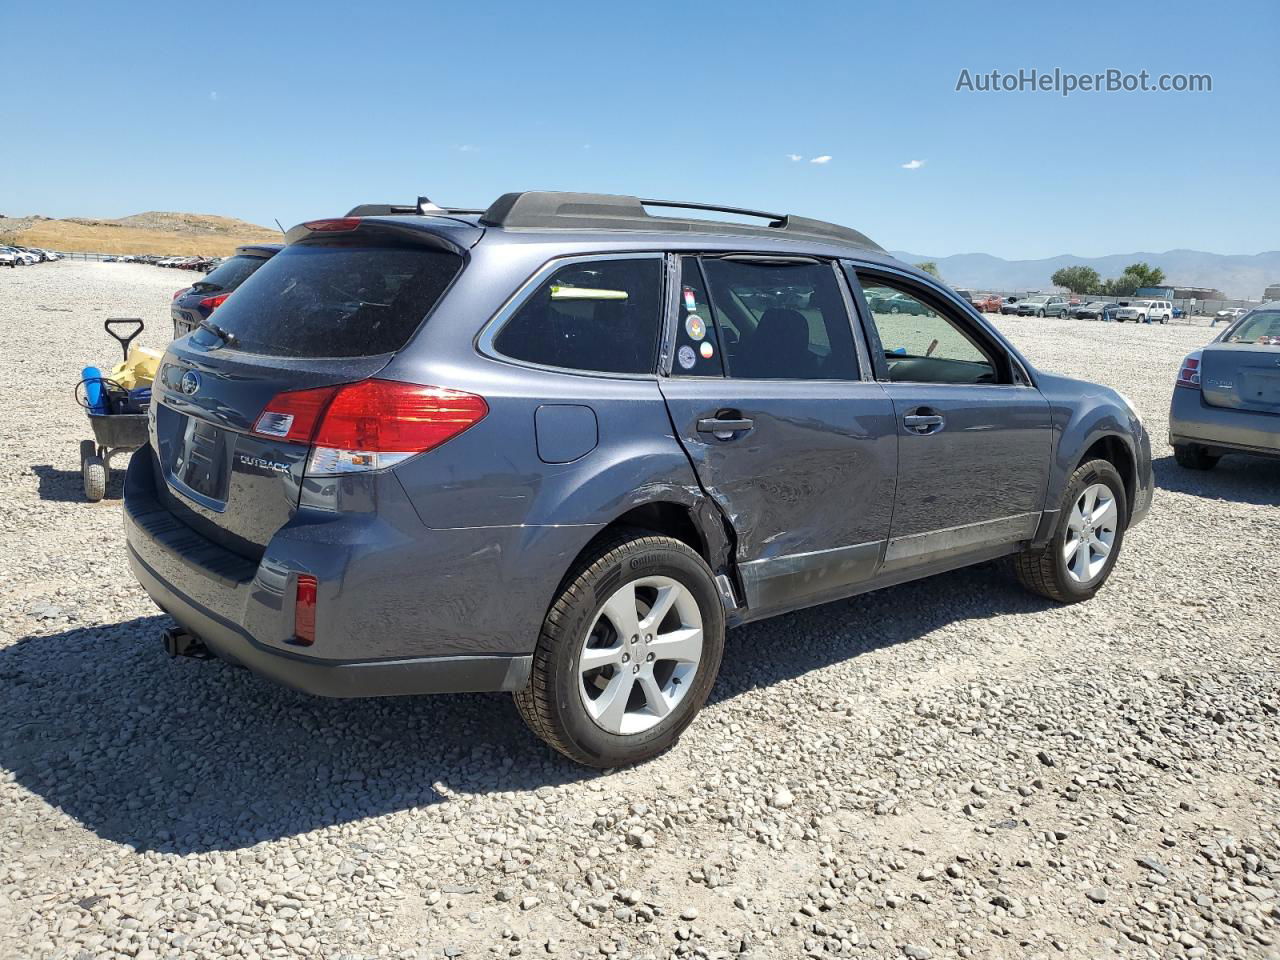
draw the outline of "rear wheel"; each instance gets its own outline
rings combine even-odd
[[[632,530],[605,544],[574,571],[548,613],[535,651],[529,687],[515,694],[516,706],[529,727],[552,747],[577,762],[605,769],[648,760],[672,746],[706,700],[718,671],[724,644],[724,613],[711,571],[697,553],[680,541]]]
[[[1175,463],[1187,469],[1198,470],[1209,470],[1216,466],[1220,459],[1219,455],[1210,455],[1203,447],[1192,444],[1180,444],[1174,446]]]
[[[1080,466],[1071,477],[1062,501],[1058,526],[1045,548],[1025,551],[1014,558],[1018,580],[1029,590],[1065,604],[1090,599],[1106,581],[1117,559],[1123,542],[1127,512],[1127,501],[1123,481],[1113,465],[1106,460],[1093,460]]]

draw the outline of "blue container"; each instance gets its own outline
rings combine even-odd
[[[105,414],[109,412],[107,403],[106,392],[102,385],[103,374],[99,368],[90,366],[82,369],[82,378],[85,388],[85,400],[91,413],[98,414]]]

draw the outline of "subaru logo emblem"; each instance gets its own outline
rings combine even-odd
[[[196,394],[200,386],[200,376],[194,371],[188,370],[182,376],[180,382],[180,389],[183,394],[189,396]]]

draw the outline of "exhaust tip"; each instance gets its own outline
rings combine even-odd
[[[166,653],[172,657],[186,657],[198,659],[210,659],[212,654],[200,638],[182,628],[169,628],[162,633],[162,640]]]

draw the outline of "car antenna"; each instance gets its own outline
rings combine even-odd
[[[278,219],[279,218],[273,218],[277,225],[283,235],[287,235],[287,231],[283,227]]]

